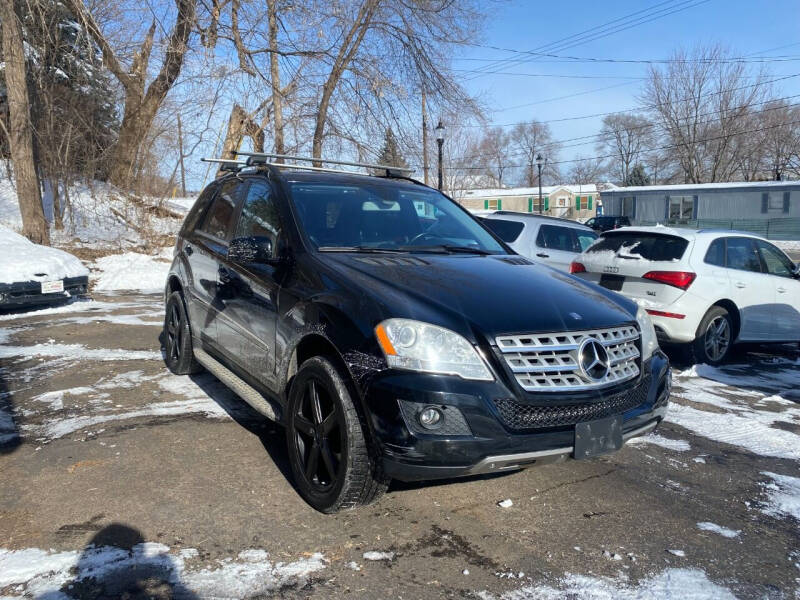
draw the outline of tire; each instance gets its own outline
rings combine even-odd
[[[191,330],[185,305],[181,292],[176,291],[171,293],[167,301],[164,328],[165,363],[170,371],[177,375],[184,375],[196,373],[202,370],[202,366],[194,359],[192,344]]]
[[[733,321],[729,313],[725,308],[718,306],[712,306],[703,318],[698,328],[697,335],[692,347],[695,362],[716,365],[722,364],[730,355],[734,340],[734,330]]]
[[[306,502],[319,511],[328,514],[375,502],[385,491],[390,480],[382,474],[378,457],[370,456],[370,445],[343,375],[331,361],[324,357],[319,356],[307,360],[301,365],[291,387],[287,409],[286,427],[289,458],[297,489]]]

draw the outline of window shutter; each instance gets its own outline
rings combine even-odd
[[[549,197],[546,196],[544,199],[544,211],[548,211],[549,209]]]
[[[670,212],[670,196],[668,195],[666,196],[665,197],[665,212],[664,214],[665,222],[669,222]]]
[[[765,192],[766,193],[762,193],[761,206],[761,213],[767,213],[768,211],[769,194]]]
[[[695,195],[691,198],[693,198],[693,211],[692,218],[693,220],[697,220],[698,216],[699,200],[699,195]]]
[[[498,198],[497,203],[497,210],[502,210],[502,199]]]
[[[489,200],[487,199],[485,200],[484,201],[484,209],[487,210],[489,209]]]
[[[634,220],[636,219],[637,207],[637,199],[635,196],[633,199],[633,211],[632,220]]]
[[[592,210],[593,203],[593,199],[592,196],[588,196],[588,210]]]
[[[575,206],[576,210],[580,210],[580,203],[581,199],[580,196],[576,196],[575,199]]]
[[[786,190],[783,194],[783,208],[782,212],[788,214],[790,211],[790,192]]]

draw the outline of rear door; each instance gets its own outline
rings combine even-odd
[[[548,265],[563,271],[568,271],[571,263],[582,249],[576,234],[576,228],[567,226],[548,224],[540,224],[534,243],[534,258],[542,259]]]
[[[730,296],[739,309],[741,320],[739,339],[743,341],[767,341],[773,339],[776,328],[774,324],[775,291],[769,276],[762,271],[762,263],[754,239],[745,237],[726,237],[726,261],[730,282]]]
[[[762,267],[765,271],[769,286],[773,289],[775,306],[772,312],[774,325],[772,331],[773,338],[777,341],[795,341],[800,340],[800,279],[796,278],[793,272],[795,267],[793,262],[779,249],[774,245],[762,240],[754,240],[762,261]]]
[[[217,346],[218,321],[223,307],[217,283],[220,261],[226,254],[236,208],[236,195],[240,182],[234,178],[223,183],[199,225],[188,237],[184,251],[187,255],[191,271],[191,301],[190,316],[194,329],[205,345]]]
[[[689,268],[682,262],[684,255],[688,256],[690,242],[685,238],[674,235],[651,232],[622,230],[605,232],[598,241],[576,260],[585,266],[586,272],[582,277],[637,300],[643,305],[670,305],[685,293],[686,288],[668,284],[652,278],[654,273],[677,272],[690,272]]]
[[[219,283],[225,318],[221,323],[218,335],[220,343],[226,355],[236,363],[244,372],[268,385],[272,378],[275,362],[275,331],[277,314],[276,310],[279,285],[275,278],[278,267],[259,263],[238,264],[223,258],[219,272]],[[249,184],[244,192],[241,212],[232,237],[267,237],[271,240],[274,253],[278,251],[278,242],[282,229],[275,205],[275,195],[271,185],[265,178],[250,178]]]

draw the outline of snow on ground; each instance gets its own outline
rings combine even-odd
[[[197,551],[190,548],[174,552],[166,545],[151,542],[136,544],[130,551],[112,546],[88,547],[81,552],[73,551],[59,552],[34,548],[19,550],[0,549],[0,590],[7,588],[12,595],[3,598],[45,597],[51,600],[66,600],[70,597],[61,590],[90,579],[103,582],[111,591],[116,583],[129,584],[133,581],[167,581],[175,598],[189,596],[239,598],[266,595],[287,586],[303,586],[310,576],[326,568],[326,562],[322,554],[316,553],[289,563],[271,561],[267,552],[261,549],[253,549],[240,552],[236,557],[215,561],[207,565],[197,564]]]
[[[796,240],[790,240],[788,241],[773,241],[773,243],[785,251],[800,252],[800,241]]]
[[[70,201],[73,209],[64,216],[64,230],[51,229],[51,239],[54,245],[60,246],[77,242],[84,246],[99,248],[123,248],[143,245],[144,240],[141,231],[146,231],[148,236],[174,235],[180,226],[183,217],[196,198],[161,198],[149,197],[131,200],[122,192],[110,184],[95,181],[90,184],[80,183],[70,187]],[[0,180],[0,224],[16,231],[21,231],[22,223],[15,188],[4,175]],[[166,216],[165,209],[176,216]]]
[[[670,450],[681,452],[690,450],[691,448],[690,444],[684,440],[666,438],[656,433],[650,433],[652,434],[631,439],[626,443],[631,444],[653,444],[664,448]]]
[[[560,580],[557,586],[539,585],[528,586],[496,596],[485,591],[478,596],[484,600],[562,600],[567,597],[573,600],[596,600],[600,599],[617,600],[735,600],[735,596],[726,588],[711,581],[702,570],[692,569],[672,568],[650,576],[635,583],[631,583],[624,579],[614,579],[572,574],[568,574]]]
[[[758,455],[789,459],[800,460],[800,434],[774,426],[778,423],[793,425],[800,424],[800,408],[778,395],[768,395],[759,391],[766,388],[785,393],[800,386],[800,369],[793,367],[770,370],[768,362],[757,374],[752,374],[753,368],[736,365],[716,368],[700,365],[686,371],[675,373],[673,396],[680,401],[671,403],[666,420],[675,423],[699,436],[739,447]],[[787,359],[782,359],[780,366],[794,365]]]
[[[789,516],[800,521],[800,478],[785,475],[781,475],[766,471],[761,473],[771,478],[772,482],[763,484],[764,489],[766,490],[767,500],[763,511],[767,514],[777,518]]]
[[[101,257],[91,264],[92,272],[92,278],[95,283],[94,290],[100,291],[123,290],[163,291],[172,258],[173,248],[163,248],[157,255],[151,255],[129,252]]]
[[[741,532],[740,530],[735,530],[721,526],[711,522],[698,522],[697,525],[698,529],[711,532],[727,538],[734,538],[739,536]]]

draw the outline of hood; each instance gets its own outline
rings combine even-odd
[[[325,254],[325,263],[353,282],[351,288],[370,296],[381,305],[381,318],[400,317],[435,323],[476,339],[483,336],[491,338],[499,334],[551,332],[611,327],[634,320],[637,307],[634,302],[563,272],[530,261],[520,256],[486,256],[421,254],[417,255],[343,254]]]
[[[77,257],[60,250],[32,243],[26,238],[4,227],[0,227],[0,254],[3,258],[0,268],[0,284],[7,284],[32,281],[47,281],[88,275],[88,270]]]

